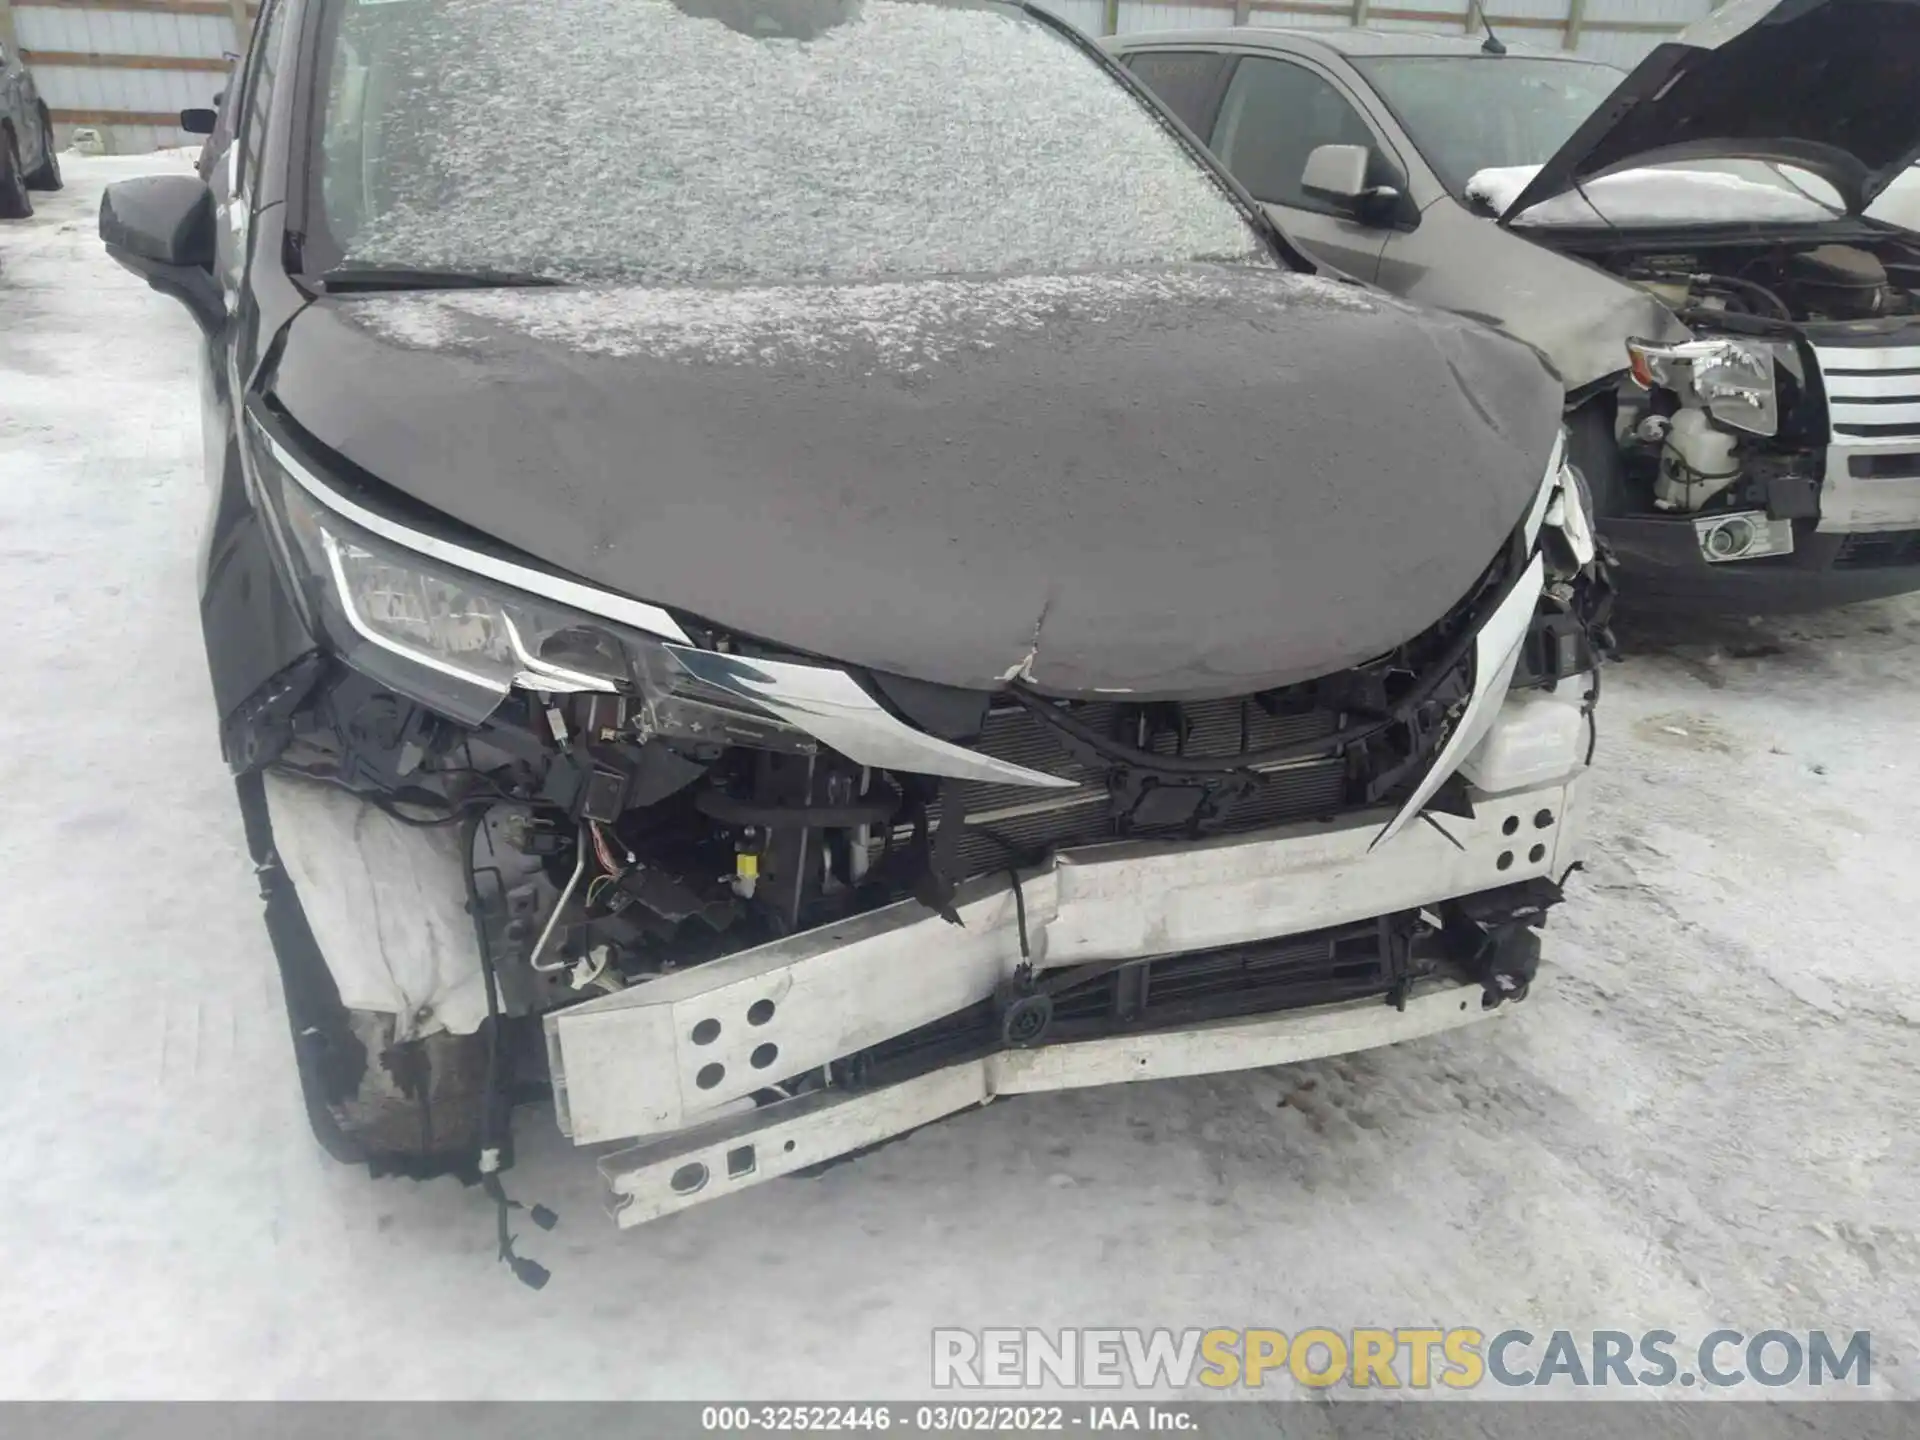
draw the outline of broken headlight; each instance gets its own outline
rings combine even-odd
[[[1716,420],[1736,429],[1768,437],[1779,432],[1779,403],[1774,371],[1774,349],[1768,342],[1720,338],[1665,345],[1634,339],[1627,343],[1632,377],[1643,388],[1666,387],[1685,399],[1696,399]]]
[[[776,749],[810,749],[813,743],[796,728],[694,675],[687,665],[703,653],[664,642],[628,626],[474,572],[372,531],[327,501],[328,489],[301,473],[248,415],[249,458],[281,527],[286,564],[309,617],[342,660],[381,684],[463,724],[476,725],[487,719],[513,688],[543,693],[606,692],[638,697],[628,721],[643,737],[655,734],[718,745],[743,744]],[[489,558],[472,551],[476,564]]]

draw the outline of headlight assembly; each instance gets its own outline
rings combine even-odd
[[[1001,784],[1070,789],[1079,783],[988,756],[917,730],[882,708],[854,677],[840,667],[697,648],[668,611],[414,529],[362,506],[312,473],[249,410],[245,418],[245,460],[258,502],[275,523],[281,555],[304,615],[341,659],[385,686],[465,725],[482,724],[514,688],[542,693],[609,692],[626,697],[623,728],[642,741],[658,736],[705,746],[812,753],[823,743],[862,766]]]
[[[279,498],[294,558],[306,574],[308,597],[341,658],[391,687],[469,724],[485,719],[513,686],[546,692],[617,691],[631,678],[623,639],[595,620],[404,553],[326,510],[297,485],[283,485]]]
[[[1627,345],[1633,379],[1645,389],[1661,386],[1675,391],[1685,400],[1694,399],[1723,424],[1754,434],[1770,436],[1779,432],[1779,407],[1773,346],[1765,342],[1720,338],[1667,345],[1632,339]]]
[[[683,649],[610,620],[494,580],[385,539],[322,501],[283,464],[275,447],[249,415],[250,459],[282,528],[287,559],[309,614],[342,660],[388,687],[464,724],[477,725],[489,717],[513,688],[543,693],[623,692],[639,699],[632,722],[643,731],[718,745],[747,744],[770,749],[809,750],[813,743],[801,731],[692,675],[677,657]]]

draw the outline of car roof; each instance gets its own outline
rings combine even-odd
[[[1398,55],[1403,56],[1469,56],[1483,54],[1484,34],[1391,32],[1341,27],[1292,28],[1253,25],[1237,27],[1130,33],[1102,41],[1111,49],[1123,50],[1174,43],[1205,44],[1230,43],[1243,47],[1293,49],[1314,47],[1348,56]],[[1604,66],[1603,62],[1561,50],[1526,46],[1508,41],[1507,50],[1510,55],[1567,60]]]

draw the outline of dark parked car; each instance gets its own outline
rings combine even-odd
[[[1573,446],[1633,598],[1743,611],[1814,607],[1920,589],[1920,235],[1864,212],[1920,154],[1914,56],[1920,53],[1920,6],[1901,0],[1736,0],[1675,42],[1658,46],[1630,76],[1588,60],[1470,37],[1250,28],[1124,36],[1108,42],[1306,247],[1344,270],[1412,299],[1483,319],[1536,346],[1560,372]]]
[[[1323,275],[1098,47],[1036,7],[867,0],[268,0],[228,110],[236,138],[208,171],[110,187],[99,224],[110,255],[189,307],[206,333],[206,456],[214,500],[201,597],[215,702],[256,857],[314,1127],[335,1153],[410,1173],[501,1165],[505,1101],[538,1077],[575,1142],[645,1141],[601,1162],[628,1224],[795,1171],[1001,1094],[1257,1065],[1385,1043],[1505,1012],[1533,979],[1540,923],[1577,853],[1609,586],[1562,443],[1558,385],[1531,350],[1486,328]]]
[[[0,219],[24,218],[34,213],[29,190],[58,191],[62,185],[54,128],[48,108],[41,98],[32,75],[19,55],[0,41]]]

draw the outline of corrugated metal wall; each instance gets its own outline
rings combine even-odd
[[[180,109],[209,106],[225,84],[231,56],[241,48],[236,33],[252,11],[246,0],[0,0],[0,9],[10,8],[15,41],[32,70],[64,144],[79,125],[97,130],[109,153],[133,153],[199,141],[177,127]]]
[[[240,49],[239,37],[254,7],[245,0],[0,0],[0,39],[6,38],[9,9],[15,44],[26,54],[64,139],[77,124],[97,129],[111,152],[124,153],[194,142],[173,120],[181,108],[209,105],[223,85],[229,57]],[[1452,9],[1450,0],[1376,5],[1369,0],[1203,0],[1199,3],[1165,3],[1161,0],[1041,0],[1059,15],[1091,34],[1216,27],[1237,23],[1332,28],[1363,20],[1370,28],[1457,32],[1469,29],[1467,5]],[[1711,11],[1716,0],[1488,0],[1491,21],[1505,38],[1547,48],[1570,48],[1626,67],[1662,39]]]

